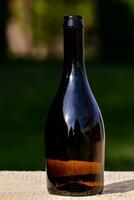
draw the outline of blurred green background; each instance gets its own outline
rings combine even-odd
[[[58,88],[62,71],[63,56],[62,31],[63,16],[67,14],[79,14],[85,17],[85,47],[86,69],[91,87],[102,112],[105,124],[106,134],[106,155],[105,170],[134,170],[134,68],[134,4],[133,0],[95,0],[97,1],[89,0],[76,0],[72,1],[60,0],[56,1],[52,0],[1,0],[0,5],[0,170],[42,170],[45,168],[44,145],[44,139],[43,132],[47,113]]]

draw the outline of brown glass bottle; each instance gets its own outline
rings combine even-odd
[[[47,185],[48,191],[52,194],[78,196],[100,194],[103,188],[104,164],[104,155],[105,135],[103,121],[99,108],[93,95],[88,82],[85,68],[83,50],[83,38],[84,26],[82,16],[64,16],[64,60],[62,77],[59,89],[48,114],[45,129],[45,148],[46,156],[47,178]]]

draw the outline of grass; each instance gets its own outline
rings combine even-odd
[[[53,60],[47,60],[43,62],[25,61],[17,61],[0,64],[0,170],[39,170],[44,169],[45,164],[44,151],[44,141],[43,132],[45,121],[49,107],[57,90],[60,80],[62,69],[62,61]],[[87,73],[91,87],[102,112],[105,124],[106,134],[106,159],[105,170],[134,170],[134,147],[133,143],[134,139],[134,116],[133,118],[134,110],[134,70],[132,65],[110,64],[94,64],[87,62]]]

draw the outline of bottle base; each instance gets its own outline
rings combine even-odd
[[[102,193],[103,187],[101,186],[96,186],[92,187],[83,185],[85,184],[73,183],[68,183],[68,184],[61,186],[55,187],[57,186],[52,186],[48,188],[48,191],[50,194],[64,196],[90,196],[100,194]]]

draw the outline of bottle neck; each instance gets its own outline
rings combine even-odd
[[[64,67],[68,69],[65,70],[68,70],[72,68],[72,66],[76,66],[74,67],[84,70],[84,54],[83,45],[84,41],[83,37],[84,33],[83,28],[66,28],[65,26],[64,31]]]

